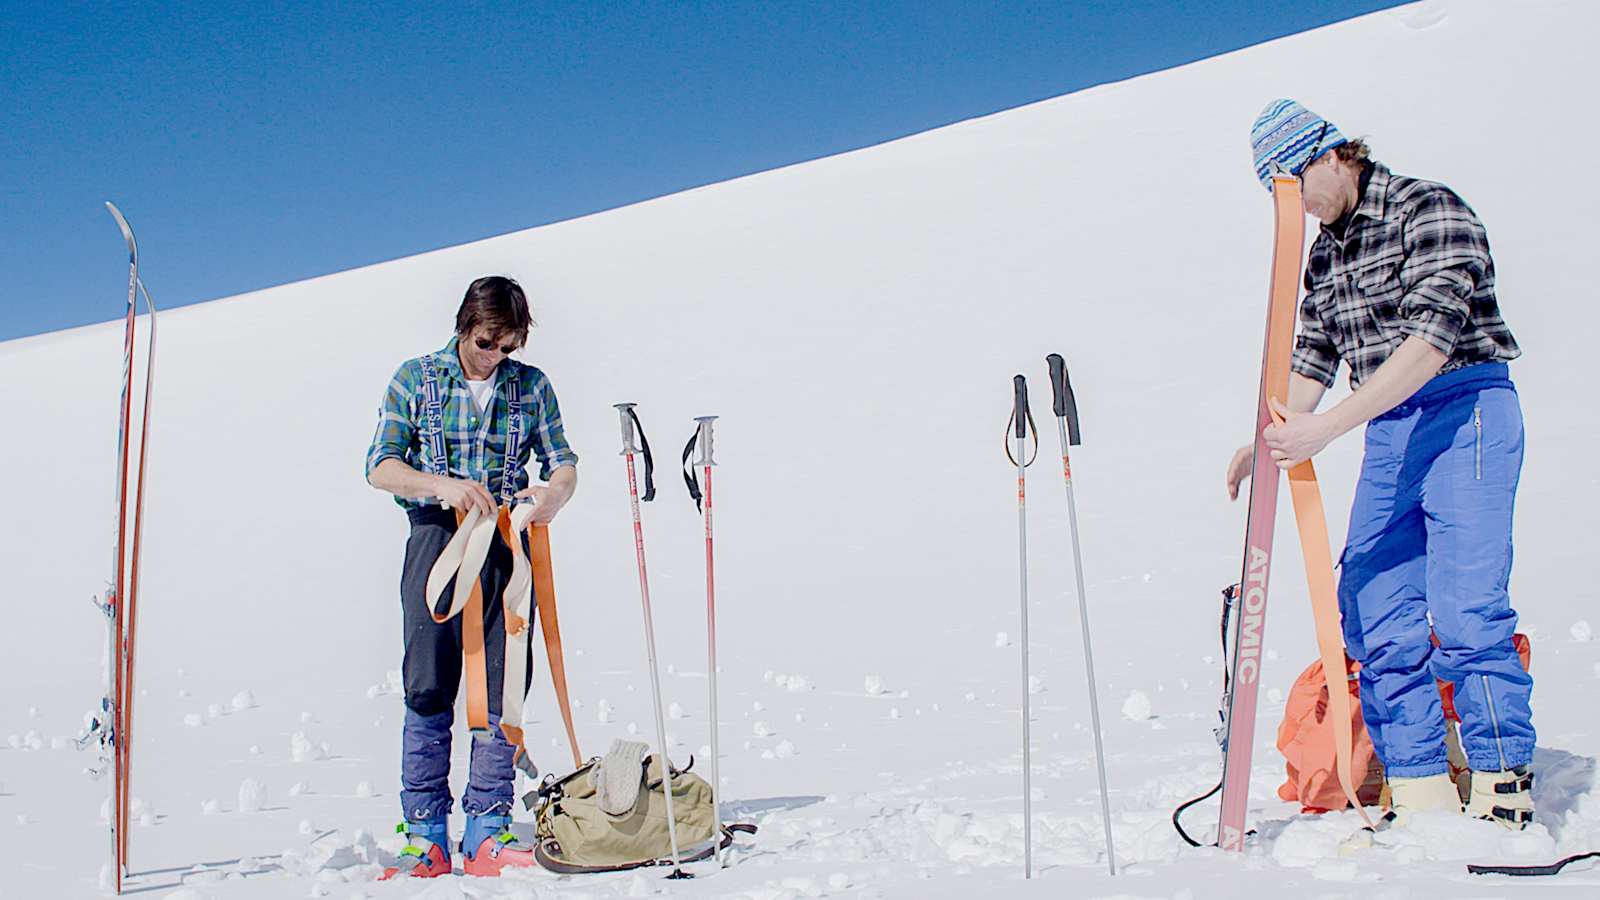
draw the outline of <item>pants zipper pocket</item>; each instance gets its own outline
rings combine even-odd
[[[1483,476],[1483,433],[1481,415],[1481,407],[1475,407],[1473,421],[1475,432],[1475,479],[1481,481]]]

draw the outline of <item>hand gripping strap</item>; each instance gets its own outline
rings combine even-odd
[[[499,508],[495,517],[483,517],[479,512],[457,512],[458,528],[429,572],[425,600],[434,621],[441,624],[463,613],[463,639],[469,728],[488,730],[487,665],[484,641],[481,572],[496,531],[512,554],[512,572],[501,598],[506,642],[500,728],[517,752],[517,766],[534,777],[531,758],[526,749],[522,722],[527,700],[529,623],[536,603],[555,690],[576,766],[581,766],[582,758],[574,728],[558,623],[547,525],[533,524],[534,503]],[[437,606],[452,578],[455,584],[450,607],[441,615]],[[530,560],[519,537],[525,529],[532,555]]]

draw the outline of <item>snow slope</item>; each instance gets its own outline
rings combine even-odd
[[[1600,734],[1588,701],[1600,675],[1600,649],[1577,624],[1600,598],[1589,573],[1600,495],[1585,454],[1596,433],[1582,367],[1599,338],[1582,264],[1600,199],[1584,160],[1600,131],[1573,98],[1600,76],[1589,43],[1600,9],[1582,0],[1421,3],[869,148],[558,224],[164,314],[150,481],[134,790],[144,817],[132,834],[133,886],[157,897],[584,897],[668,892],[685,897],[1244,896],[1248,895],[1504,897],[1517,886],[1465,876],[1461,855],[1540,858],[1600,846],[1600,798],[1590,793]],[[1252,421],[1271,211],[1248,166],[1247,127],[1262,104],[1293,95],[1371,143],[1398,170],[1451,183],[1480,211],[1494,239],[1504,310],[1527,354],[1514,368],[1528,419],[1514,595],[1534,644],[1541,826],[1514,840],[1446,821],[1349,861],[1330,854],[1350,818],[1304,819],[1273,796],[1282,765],[1271,746],[1281,692],[1315,655],[1296,550],[1286,551],[1274,582],[1252,816],[1262,837],[1247,859],[1183,848],[1166,821],[1173,803],[1215,782],[1216,589],[1237,575],[1244,506],[1225,501],[1221,469]],[[730,871],[671,886],[653,875],[566,881],[538,874],[496,883],[376,884],[361,858],[398,818],[398,580],[404,517],[360,477],[377,398],[397,361],[441,346],[467,281],[497,271],[522,280],[540,324],[522,358],[544,367],[557,387],[584,483],[552,534],[584,751],[650,722],[614,401],[633,400],[662,455],[662,499],[646,508],[646,530],[675,737],[692,753],[706,742],[700,526],[671,466],[696,414],[720,414],[717,494],[726,795],[764,830]],[[0,467],[14,512],[0,522],[0,565],[11,626],[0,630],[0,897],[95,897],[105,838],[95,814],[105,794],[67,740],[98,696],[102,626],[88,602],[106,579],[120,326],[107,324],[0,344],[0,381],[11,389]],[[1001,446],[1013,373],[1026,372],[1045,415],[1044,354],[1065,354],[1077,389],[1086,442],[1074,456],[1122,875],[1104,874],[1063,499],[1051,464],[1031,470],[1038,880],[1022,882],[1014,486]],[[1360,439],[1348,435],[1319,458],[1335,540],[1342,538]],[[563,767],[559,720],[541,687],[530,728],[546,769]],[[105,221],[105,309],[114,316],[122,295],[114,228]],[[1544,888],[1555,896],[1593,896],[1600,877],[1577,871]],[[142,234],[146,255],[164,253],[160,234]],[[1296,548],[1286,506],[1278,541]]]

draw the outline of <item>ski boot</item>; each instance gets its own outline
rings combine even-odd
[[[1471,776],[1471,796],[1467,810],[1468,815],[1493,822],[1509,830],[1523,830],[1532,822],[1534,814],[1532,791],[1533,775],[1527,766],[1521,766],[1514,769],[1490,772],[1472,771]]]
[[[1447,771],[1435,775],[1416,777],[1395,777],[1388,779],[1391,808],[1373,827],[1363,829],[1341,844],[1338,853],[1342,856],[1373,846],[1375,833],[1407,825],[1414,814],[1425,812],[1463,812],[1457,786]]]
[[[396,833],[406,834],[408,843],[399,853],[393,865],[385,869],[378,880],[388,880],[398,877],[410,877],[429,878],[452,874],[451,858],[448,849],[448,821],[446,817],[440,816],[419,822],[405,821],[396,827]]]
[[[531,868],[537,866],[532,847],[521,842],[510,829],[511,817],[503,812],[479,815],[469,815],[461,847],[464,858],[463,870],[466,875],[496,877],[507,867]]]

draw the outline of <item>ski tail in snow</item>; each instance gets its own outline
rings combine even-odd
[[[144,492],[156,344],[156,308],[140,278],[138,248],[132,228],[115,204],[105,203],[117,224],[128,248],[129,274],[123,341],[123,361],[120,399],[118,408],[117,473],[114,503],[116,522],[113,569],[108,592],[99,604],[107,622],[108,670],[101,710],[80,741],[80,747],[95,739],[101,748],[101,765],[92,771],[101,775],[108,766],[113,772],[108,810],[114,886],[119,895],[127,869],[130,792],[131,725],[138,598],[143,531]],[[151,329],[146,351],[143,399],[137,433],[133,429],[134,366],[137,343],[137,300],[143,296]],[[134,441],[138,444],[137,469],[130,469]]]

